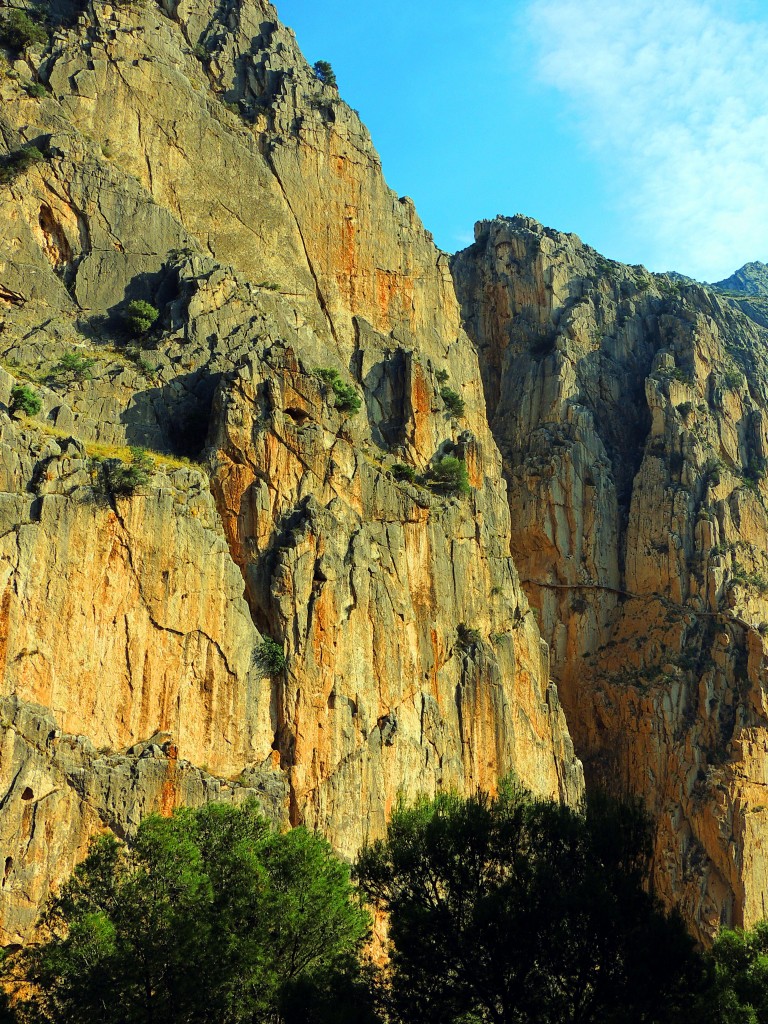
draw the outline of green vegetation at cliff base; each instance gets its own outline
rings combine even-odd
[[[768,922],[749,932],[723,930],[709,954],[698,953],[678,916],[666,914],[645,887],[652,853],[648,823],[638,806],[593,799],[579,812],[506,783],[495,798],[479,792],[466,800],[450,794],[396,808],[384,838],[363,849],[352,874],[323,840],[299,827],[281,834],[262,818],[254,802],[177,810],[172,817],[148,816],[128,845],[106,835],[95,840],[85,861],[48,905],[41,923],[41,942],[5,957],[6,995],[0,998],[0,1021],[18,1024],[151,1024],[557,1024],[693,1024],[768,1024]],[[376,968],[365,952],[372,919],[364,903],[389,919],[387,962]]]

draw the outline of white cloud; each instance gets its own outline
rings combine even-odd
[[[653,269],[677,269],[707,281],[724,277],[748,260],[768,258],[768,23],[740,21],[726,12],[746,13],[743,3],[734,2],[728,7],[713,0],[533,0],[527,6],[527,26],[535,42],[541,79],[566,94],[578,134],[595,152],[612,187],[619,220],[636,239],[638,252]]]

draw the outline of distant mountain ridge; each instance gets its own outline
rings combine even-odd
[[[768,297],[768,264],[758,261],[752,261],[744,265],[729,277],[717,282],[703,282],[675,271],[666,272],[666,276],[677,283],[687,285],[702,284],[720,292],[732,295],[736,293],[741,296]]]
[[[746,315],[759,325],[768,328],[768,265],[759,261],[753,261],[746,264],[722,281],[710,283],[700,282],[686,275],[673,271],[668,272],[664,275],[674,283],[682,286],[703,285],[727,297]]]
[[[746,264],[726,279],[711,284],[710,287],[725,292],[737,292],[744,295],[768,297],[768,265],[759,261],[754,261]]]

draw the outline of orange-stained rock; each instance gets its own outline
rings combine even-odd
[[[476,352],[462,328],[447,257],[435,248],[410,201],[389,191],[366,129],[333,89],[318,82],[270,3],[182,0],[177,4],[101,7],[62,27],[35,69],[50,91],[30,115],[30,98],[12,76],[0,80],[4,147],[46,133],[47,158],[0,195],[1,359],[0,400],[0,693],[25,723],[44,721],[79,753],[72,764],[5,718],[0,779],[0,834],[15,836],[7,884],[0,889],[0,924],[15,943],[31,935],[36,908],[84,852],[90,834],[106,827],[128,836],[144,812],[253,791],[276,820],[319,827],[347,858],[382,829],[397,799],[449,787],[467,793],[513,771],[536,792],[577,802],[584,787],[541,637],[510,556],[510,520],[499,454],[488,424]],[[90,458],[131,460],[125,444],[201,460],[198,467],[164,461],[132,495],[112,493]],[[432,461],[452,452],[465,460],[473,491],[466,497],[437,494],[424,484]],[[49,780],[30,840],[19,783],[28,769]],[[30,378],[43,404],[32,422],[10,416],[11,388]],[[156,305],[158,322],[132,340],[121,317],[132,298]],[[269,635],[285,651],[286,669],[268,674],[262,642]],[[462,396],[464,415],[453,416],[439,393],[444,382]],[[477,630],[481,639],[461,649],[458,626]],[[85,370],[71,369],[73,352],[87,361]]]
[[[491,423],[504,458],[513,528],[512,548],[524,587],[536,608],[579,756],[584,760],[587,783],[642,796],[655,822],[654,884],[669,904],[678,904],[700,939],[709,940],[721,924],[750,924],[762,916],[768,861],[764,753],[768,739],[765,644],[768,616],[768,487],[765,480],[768,367],[765,330],[713,291],[607,261],[572,236],[547,229],[526,217],[478,223],[475,244],[455,258],[453,267],[465,317],[478,346]]]

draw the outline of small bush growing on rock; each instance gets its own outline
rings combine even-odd
[[[15,413],[20,412],[30,416],[34,416],[38,414],[42,406],[41,400],[37,393],[27,385],[17,384],[12,388],[10,410]]]
[[[740,370],[735,367],[728,367],[723,372],[722,378],[723,386],[728,390],[738,390],[742,385],[744,381],[744,377]]]
[[[228,101],[223,99],[220,101],[222,106],[226,109],[232,114],[239,117],[242,113],[241,108],[238,102]]]
[[[80,380],[89,379],[91,376],[90,370],[96,361],[93,357],[88,357],[76,351],[72,351],[64,354],[59,362],[54,369],[54,372],[58,372],[70,374]]]
[[[463,417],[465,410],[465,403],[458,393],[447,385],[443,385],[440,389],[440,395],[451,414],[457,417]]]
[[[764,479],[766,474],[766,468],[765,461],[755,456],[752,456],[743,472],[743,477],[744,485],[752,490],[759,491],[759,482]]]
[[[464,623],[460,623],[457,627],[457,637],[456,646],[461,651],[467,653],[473,650],[477,645],[481,643],[481,634],[477,629],[469,627]]]
[[[159,371],[159,367],[155,365],[142,356],[138,354],[135,359],[136,366],[139,371],[146,376],[152,378],[156,376]]]
[[[7,184],[11,183],[33,165],[44,160],[45,156],[40,150],[31,145],[26,145],[0,159],[0,183]]]
[[[415,469],[409,465],[398,462],[392,465],[391,470],[393,475],[396,480],[401,481],[415,482],[416,476]]]
[[[437,381],[441,384],[445,384],[448,380],[449,374],[445,369],[441,369],[436,371],[436,375]]]
[[[325,85],[333,87],[337,86],[336,76],[329,62],[322,60],[317,60],[313,66],[313,70],[317,79]]]
[[[46,29],[23,12],[15,9],[8,12],[0,23],[0,42],[14,50],[20,51],[33,44],[42,44],[47,42],[48,36]]]
[[[141,300],[133,300],[128,304],[124,316],[124,324],[134,337],[147,333],[156,322],[159,316],[159,310],[147,301]]]
[[[676,407],[678,412],[683,419],[687,419],[687,418],[693,410],[695,408],[691,402],[684,402]]]
[[[360,409],[362,402],[358,392],[354,385],[345,383],[334,368],[320,368],[314,372],[323,382],[330,385],[334,393],[334,404],[337,409],[351,413],[355,413]]]
[[[115,495],[131,495],[139,487],[145,486],[150,482],[154,468],[154,463],[145,450],[139,447],[130,447],[131,463],[127,464],[119,459],[110,459],[102,463],[106,486],[109,492]]]
[[[41,98],[47,96],[47,91],[45,87],[42,83],[37,82],[28,84],[24,87],[27,94],[28,95],[33,98]]]
[[[435,461],[425,476],[425,481],[429,487],[442,493],[453,495],[468,495],[471,489],[469,482],[466,465],[464,461],[454,456],[445,456]]]
[[[277,675],[284,670],[286,666],[286,658],[282,647],[276,640],[269,636],[265,636],[258,648],[257,653],[260,665],[271,675]]]
[[[753,588],[763,594],[768,593],[768,576],[757,570],[747,570],[739,561],[734,560],[731,571],[731,579],[733,583],[739,584],[745,587]]]

